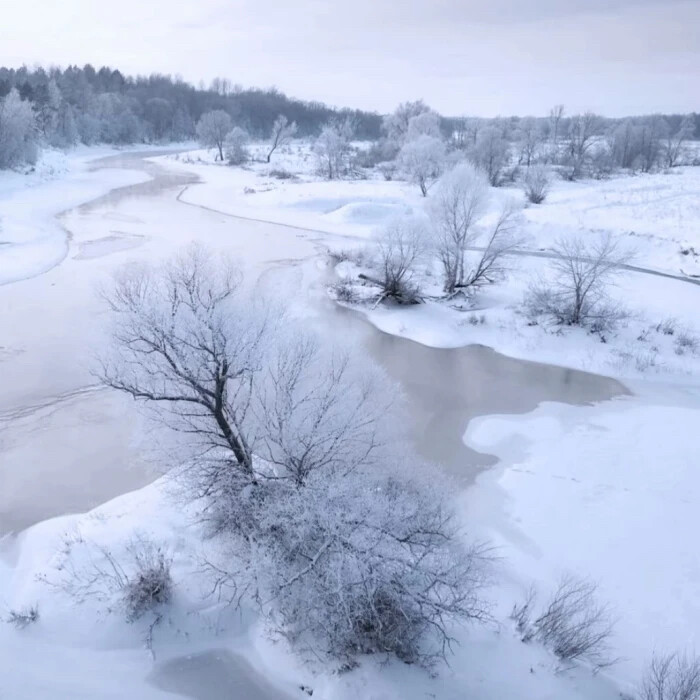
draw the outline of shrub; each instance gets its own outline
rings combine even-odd
[[[18,629],[22,629],[33,623],[37,622],[39,618],[39,613],[37,604],[18,610],[10,610],[6,619],[6,623],[14,625]]]
[[[561,580],[546,606],[535,620],[531,622],[531,616],[535,606],[535,594],[531,591],[526,600],[521,606],[515,606],[511,617],[515,620],[525,642],[535,638],[552,651],[563,661],[570,662],[584,659],[598,668],[610,665],[616,661],[611,658],[609,643],[613,630],[613,622],[609,607],[597,601],[597,585],[588,580],[566,574]]]
[[[549,174],[545,166],[541,165],[530,166],[526,173],[523,182],[525,193],[527,198],[531,203],[538,204],[544,201],[549,191],[551,181]]]
[[[674,342],[674,350],[677,355],[684,355],[688,352],[692,354],[697,354],[700,347],[700,341],[697,336],[694,335],[687,331],[679,331]]]
[[[700,658],[674,654],[653,657],[642,683],[640,694],[641,700],[698,700],[700,696]]]

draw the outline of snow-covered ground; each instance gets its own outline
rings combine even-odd
[[[197,697],[224,698],[229,679],[260,697],[308,697],[299,687],[307,684],[322,700],[398,700],[480,698],[611,700],[637,683],[644,662],[654,650],[698,648],[700,560],[688,535],[698,528],[696,457],[692,435],[700,414],[697,356],[675,354],[676,337],[655,329],[660,321],[674,316],[678,330],[696,326],[700,287],[657,277],[627,274],[617,291],[634,311],[629,323],[606,343],[587,333],[529,326],[515,311],[529,278],[545,261],[517,259],[510,283],[492,288],[478,300],[478,310],[462,312],[434,303],[407,309],[377,309],[368,314],[375,326],[437,348],[484,342],[507,354],[624,377],[634,394],[589,406],[548,403],[523,416],[484,416],[471,421],[464,437],[466,444],[501,460],[459,496],[468,529],[493,540],[502,556],[491,593],[499,624],[457,631],[460,642],[450,666],[433,677],[419,669],[367,660],[353,672],[337,675],[301,667],[282,642],[269,640],[252,614],[235,615],[201,595],[205,584],[197,574],[201,546],[197,531],[162,480],[90,511],[46,521],[0,543],[0,607],[17,609],[38,603],[39,621],[22,630],[0,626],[0,696],[9,697],[172,698],[164,689],[185,688],[164,663],[194,653],[196,663],[219,665]],[[4,385],[0,469],[19,470],[56,450],[56,477],[72,472],[98,481],[139,455],[124,448],[139,432],[126,406],[92,390],[85,351],[100,315],[93,288],[126,260],[160,258],[193,239],[231,251],[254,271],[283,281],[300,314],[323,292],[323,245],[336,249],[361,247],[387,216],[423,207],[417,188],[381,179],[329,183],[317,181],[309,151],[294,144],[268,164],[256,163],[245,169],[216,165],[205,151],[155,159],[168,170],[199,175],[201,184],[164,185],[151,196],[109,198],[98,206],[69,213],[61,220],[74,236],[67,242],[53,215],[114,188],[146,179],[143,170],[87,170],[88,153],[70,157],[61,177],[26,188],[21,176],[0,174],[1,238],[32,251],[28,257],[0,257],[0,277],[7,261],[8,279],[34,278],[0,287],[0,318],[6,330],[0,347],[0,377]],[[676,245],[700,248],[698,210],[700,169],[680,169],[676,173],[588,183],[556,183],[548,203],[524,210],[521,224],[533,247],[547,247],[554,235],[603,227],[626,240],[644,238],[642,265],[679,272]],[[584,668],[555,673],[555,660],[539,646],[521,644],[506,615],[531,582],[546,592],[564,570],[594,577],[619,618],[614,643],[621,663],[596,677]],[[77,602],[57,586],[68,566],[89,567],[104,546],[119,558],[135,535],[154,537],[172,554],[176,597],[154,634],[155,664],[143,644],[148,618],[129,625],[117,611],[109,613],[110,596]],[[117,482],[111,495],[153,479],[140,473],[133,486]],[[279,180],[269,170],[285,168],[296,178]],[[232,217],[291,224],[296,230]],[[17,497],[30,488],[30,479],[17,482]],[[41,221],[49,234],[32,234]],[[138,247],[121,244],[138,236]]]

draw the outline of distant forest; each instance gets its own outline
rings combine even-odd
[[[88,64],[83,67],[20,69],[0,68],[0,99],[5,97],[15,88],[23,100],[31,103],[36,114],[39,128],[53,145],[68,145],[79,141],[87,144],[99,142],[121,144],[140,142],[161,142],[186,140],[195,137],[195,125],[203,113],[217,109],[227,111],[237,125],[241,126],[254,137],[267,137],[277,116],[281,114],[297,124],[299,137],[316,135],[329,120],[351,118],[357,139],[377,139],[380,135],[382,118],[380,114],[351,109],[337,110],[321,103],[292,99],[275,89],[243,89],[224,79],[215,79],[209,88],[197,88],[181,79],[167,75],[125,76],[118,70],[107,67],[96,69]]]
[[[570,160],[578,153],[577,177],[584,173],[583,162],[595,160],[601,173],[613,167],[640,168],[646,172],[661,165],[672,167],[683,162],[683,141],[700,138],[700,115],[654,115],[612,119],[591,114],[565,114],[564,105],[556,105],[547,116],[482,118],[438,115],[421,100],[403,103],[389,116],[360,110],[332,108],[324,104],[290,98],[275,89],[244,89],[223,78],[215,78],[208,87],[197,87],[171,75],[125,76],[118,69],[85,67],[0,69],[0,169],[34,163],[43,146],[67,148],[77,144],[117,144],[182,142],[196,138],[211,145],[216,142],[223,159],[223,137],[268,139],[278,124],[290,124],[289,134],[317,141],[317,150],[324,144],[349,144],[350,140],[375,141],[365,166],[393,160],[406,139],[426,134],[441,141],[440,148],[480,151],[499,151],[506,159],[516,153],[518,165],[530,165],[545,139],[556,145],[568,139]],[[607,147],[593,154],[595,139],[606,141]],[[339,176],[333,156],[328,177]],[[493,171],[493,157],[488,157],[488,171]],[[409,129],[411,117],[420,117]],[[466,100],[463,115],[470,110]],[[219,136],[212,141],[211,136],[220,130]]]

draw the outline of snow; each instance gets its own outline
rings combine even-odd
[[[190,683],[197,664],[217,663],[206,697],[224,697],[216,683],[236,678],[264,696],[303,698],[302,683],[324,700],[398,700],[480,698],[611,700],[632,689],[653,650],[697,649],[700,609],[697,588],[700,564],[691,534],[698,528],[695,432],[700,413],[697,353],[676,354],[679,332],[698,333],[699,286],[635,273],[622,278],[615,292],[631,309],[631,318],[604,342],[585,331],[532,325],[517,311],[528,281],[546,261],[515,258],[510,282],[490,288],[465,312],[434,302],[410,308],[364,307],[369,320],[380,329],[439,349],[479,342],[511,356],[593,371],[624,379],[632,394],[585,407],[546,402],[528,414],[484,416],[471,420],[463,438],[468,447],[497,456],[499,464],[481,473],[470,488],[456,491],[469,533],[491,538],[501,556],[492,591],[496,624],[456,631],[455,657],[434,676],[420,669],[368,659],[345,675],[302,666],[281,640],[270,639],[252,610],[236,614],[203,595],[205,582],[196,575],[203,547],[197,528],[164,479],[153,482],[139,444],[141,428],[127,404],[92,387],[87,346],[96,339],[99,314],[93,289],[125,261],[159,259],[193,239],[225,247],[262,277],[270,273],[284,285],[297,314],[316,315],[311,303],[323,294],[323,247],[359,249],[389,215],[421,210],[424,203],[416,187],[377,178],[329,183],[318,181],[308,149],[296,143],[274,155],[272,164],[254,163],[243,169],[214,164],[206,151],[154,159],[170,171],[199,175],[201,184],[169,185],[145,199],[115,199],[67,213],[60,221],[74,234],[70,240],[55,216],[117,188],[149,179],[142,169],[91,170],[90,160],[114,152],[92,148],[67,155],[49,152],[33,174],[0,173],[0,241],[0,310],[5,332],[0,345],[2,467],[13,477],[2,485],[14,500],[37,501],[29,522],[67,511],[78,513],[44,521],[0,541],[0,613],[38,603],[40,620],[20,631],[0,624],[0,695],[8,697],[167,698]],[[556,236],[604,229],[639,246],[637,264],[674,273],[698,271],[696,258],[679,250],[699,249],[700,168],[685,168],[662,174],[579,183],[556,182],[546,204],[524,209],[521,224],[531,248],[547,248]],[[565,569],[594,578],[619,617],[614,643],[622,661],[596,676],[583,667],[559,672],[554,657],[536,644],[521,644],[508,619],[510,608],[533,581],[544,594]],[[96,597],[78,603],[64,591],[39,579],[59,580],[68,563],[82,567],[104,546],[120,557],[133,536],[156,538],[172,554],[176,596],[155,633],[155,663],[143,644],[147,621],[130,624]],[[46,486],[55,503],[32,497],[32,479]],[[670,316],[676,319],[674,336],[655,328]],[[294,179],[279,180],[269,173],[276,168],[294,172]],[[359,268],[345,261],[337,273],[352,276]],[[269,226],[265,222],[287,223],[304,231]],[[98,503],[130,489],[139,489],[96,507]],[[496,199],[522,195],[508,190],[496,193]]]
[[[600,583],[601,598],[612,604],[617,621],[614,645],[623,658],[614,672],[631,682],[641,677],[642,667],[653,651],[694,650],[700,645],[700,594],[698,590],[700,566],[693,534],[698,526],[697,504],[700,493],[693,436],[700,420],[700,389],[651,386],[641,382],[632,384],[634,395],[586,407],[545,404],[526,416],[488,416],[472,420],[464,439],[470,447],[498,455],[499,466],[479,476],[475,487],[465,494],[464,504],[472,522],[493,540],[510,569],[550,590],[563,571],[582,573]]]

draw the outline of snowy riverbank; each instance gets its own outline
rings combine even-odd
[[[320,700],[421,700],[427,696],[450,700],[470,695],[484,699],[611,700],[634,685],[651,651],[697,646],[700,612],[693,585],[700,565],[686,535],[698,526],[693,504],[698,487],[691,436],[700,408],[698,391],[677,386],[695,383],[696,365],[678,355],[678,368],[632,385],[634,395],[583,407],[551,403],[522,416],[485,416],[471,421],[464,438],[469,446],[499,456],[501,463],[477,477],[477,484],[459,495],[467,530],[494,540],[502,557],[490,596],[498,624],[456,631],[455,657],[433,677],[418,668],[366,659],[357,670],[340,675],[302,667],[280,640],[270,640],[250,610],[239,616],[204,594],[206,583],[200,578],[201,537],[163,479],[84,513],[51,519],[0,542],[0,603],[3,612],[38,605],[39,621],[21,630],[0,624],[0,655],[15,672],[0,675],[0,693],[9,697],[166,698],[160,663],[194,654],[223,650],[235,654],[217,672],[198,676],[206,698],[226,697],[214,678],[241,679],[242,658],[258,697],[308,698],[300,685],[310,686]],[[2,467],[18,470],[52,453],[59,476],[76,472],[100,481],[100,472],[79,471],[98,461],[107,474],[131,464],[138,453],[124,448],[137,432],[129,407],[94,392],[72,395],[91,381],[78,351],[94,336],[100,312],[92,297],[95,285],[126,261],[160,259],[193,239],[231,252],[261,276],[274,275],[302,314],[309,297],[324,291],[307,267],[323,266],[316,243],[335,248],[360,246],[389,213],[422,206],[419,195],[403,184],[372,180],[355,183],[317,183],[309,165],[296,182],[270,180],[264,165],[243,170],[167,157],[157,160],[165,168],[198,175],[204,182],[187,186],[178,205],[176,180],[127,200],[116,197],[65,221],[75,235],[75,249],[114,236],[140,236],[139,247],[102,246],[98,256],[71,257],[45,275],[0,288],[0,306],[13,346],[0,365],[8,390],[5,400]],[[614,643],[622,662],[596,677],[584,668],[558,673],[556,659],[537,645],[522,644],[507,617],[511,607],[533,582],[546,593],[564,569],[594,577],[620,618]],[[372,323],[388,332],[441,348],[479,341],[517,355],[629,377],[629,366],[618,373],[588,335],[561,336],[515,325],[506,307],[515,300],[497,289],[484,301],[504,311],[485,312],[489,321],[472,325],[467,314],[436,305],[371,312]],[[102,599],[88,596],[81,604],[55,584],[69,566],[87,566],[103,547],[122,559],[129,542],[139,535],[159,540],[173,558],[174,600],[154,634],[156,665],[144,645],[149,620],[129,624]],[[46,221],[70,206],[118,186],[147,180],[142,170],[88,172],[83,161],[61,179],[13,192],[35,191]],[[656,317],[677,316],[680,324],[692,322],[696,288],[684,283],[646,279],[624,292]],[[15,242],[33,251],[24,270],[37,275],[36,261],[55,261],[42,241],[18,233]],[[299,231],[226,217],[220,213],[291,224],[316,231]],[[22,321],[44,304],[46,320],[39,332]],[[16,414],[29,395],[38,409]],[[664,353],[675,355],[671,338],[663,336]],[[28,488],[19,481],[18,497]]]

